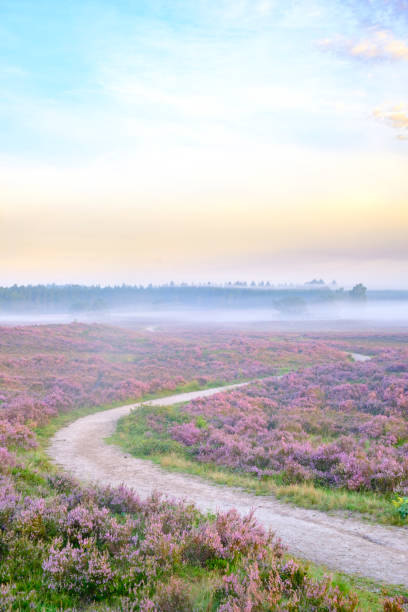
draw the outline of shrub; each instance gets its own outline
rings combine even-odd
[[[83,595],[103,596],[112,589],[115,573],[110,564],[107,551],[100,552],[93,538],[79,539],[79,546],[75,547],[69,543],[64,547],[60,536],[51,545],[49,556],[43,563],[43,568],[45,575],[45,580],[51,589],[62,590]]]
[[[396,507],[397,511],[400,516],[404,520],[408,518],[408,497],[398,497],[398,499],[393,501],[394,506]]]

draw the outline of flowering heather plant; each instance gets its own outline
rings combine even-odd
[[[238,612],[242,610],[254,611],[283,609],[288,611],[311,610],[329,610],[335,612],[352,612],[358,609],[358,599],[354,596],[343,596],[337,587],[332,587],[329,580],[325,580],[320,583],[310,579],[304,569],[297,563],[293,561],[264,564],[256,562],[243,563],[236,572],[224,576],[222,584],[219,588],[217,594],[220,605],[217,610],[224,612]]]
[[[277,557],[282,554],[282,549],[278,541],[274,540],[272,534],[266,534],[256,522],[252,513],[242,519],[234,509],[224,514],[218,514],[214,523],[201,525],[191,532],[183,549],[183,557],[192,563],[204,566],[217,559],[235,561],[243,556],[247,556],[260,560],[272,550]]]
[[[405,612],[406,608],[406,606],[404,606],[405,600],[405,598],[401,597],[396,597],[394,598],[387,598],[384,603],[384,612]]]
[[[5,448],[4,447],[0,447],[0,473],[6,473],[8,472],[10,467],[14,467],[16,465],[16,461],[15,456],[11,453]]]
[[[9,478],[2,477],[0,473],[0,532],[5,532],[13,519],[17,505],[21,502],[21,496],[16,491],[12,482]]]
[[[110,564],[107,551],[99,551],[93,538],[80,539],[79,544],[76,548],[69,542],[66,546],[62,546],[62,538],[56,538],[49,549],[49,556],[43,563],[43,568],[45,575],[45,580],[51,588],[86,595],[94,595],[103,596],[112,588],[112,584],[115,573]]]
[[[25,425],[18,422],[11,422],[7,420],[0,420],[0,445],[14,448],[18,447],[23,448],[35,447],[35,437],[34,432]]]

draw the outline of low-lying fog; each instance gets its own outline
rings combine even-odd
[[[153,332],[159,327],[186,325],[244,325],[255,326],[264,325],[271,328],[282,329],[323,329],[340,330],[362,328],[368,329],[389,327],[401,329],[408,328],[408,300],[368,301],[362,303],[338,302],[330,304],[324,303],[309,304],[297,311],[284,311],[273,308],[181,308],[131,309],[127,308],[98,311],[86,311],[78,313],[0,313],[0,325],[20,325],[54,323],[84,322],[89,323],[94,322],[128,326],[134,328],[142,327],[147,330]]]

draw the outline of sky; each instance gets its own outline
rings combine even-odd
[[[0,0],[0,283],[74,282],[107,284],[179,281],[268,280],[275,283],[304,282],[316,277],[348,286],[361,281],[371,288],[408,288],[408,0],[69,0]]]

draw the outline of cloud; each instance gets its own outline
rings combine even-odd
[[[379,107],[373,110],[373,114],[375,118],[386,123],[386,124],[395,129],[400,131],[397,136],[397,139],[402,140],[408,140],[408,105],[400,104],[387,109]],[[407,130],[406,134],[405,132],[400,130]]]
[[[398,24],[402,25],[406,24],[408,15],[408,0],[340,0],[334,0],[334,2],[338,1],[341,6],[342,11],[347,11],[352,18],[353,22],[362,27],[373,27],[382,29],[393,28]]]
[[[396,38],[390,31],[377,29],[370,32],[369,35],[358,40],[352,40],[339,36],[332,38],[327,38],[319,42],[320,47],[327,50],[332,50],[342,55],[364,60],[393,60],[408,61],[408,44],[403,40]]]

